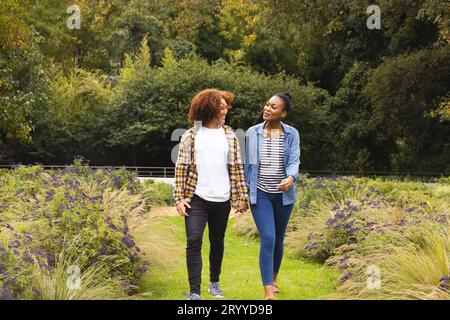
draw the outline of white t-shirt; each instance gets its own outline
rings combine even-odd
[[[213,129],[207,128],[203,126],[199,128],[195,137],[195,152],[197,171],[198,176],[195,194],[207,201],[219,202],[223,202],[230,199],[230,182],[228,170],[228,152],[229,148],[228,141],[223,128]]]

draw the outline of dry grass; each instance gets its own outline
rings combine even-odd
[[[129,218],[129,226],[130,230],[135,237],[138,245],[150,260],[151,264],[154,263],[161,265],[171,265],[175,259],[181,255],[181,248],[173,246],[173,238],[177,236],[177,229],[161,225],[160,220],[161,215],[154,215],[151,210],[138,215],[134,215]],[[160,232],[161,228],[164,228],[164,233]]]
[[[107,275],[116,268],[127,262],[126,260],[120,261],[113,261],[105,257],[101,260],[89,266],[79,265],[79,258],[67,254],[71,247],[78,247],[82,244],[75,237],[56,258],[55,265],[50,271],[45,269],[37,268],[34,277],[34,287],[41,293],[37,296],[43,300],[102,300],[121,299],[126,295],[121,288],[119,278],[112,279]]]

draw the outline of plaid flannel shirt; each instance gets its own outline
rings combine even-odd
[[[186,199],[190,202],[195,192],[198,176],[196,167],[194,142],[197,129],[196,125],[184,133],[180,140],[178,157],[175,169],[175,188],[173,194],[174,199],[176,203],[180,202],[182,199]],[[231,127],[223,125],[229,146],[228,159],[228,169],[230,180],[231,192],[231,201],[248,201],[248,193],[244,173],[244,167],[241,158],[239,142]]]

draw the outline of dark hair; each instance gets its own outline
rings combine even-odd
[[[290,111],[292,107],[292,103],[291,101],[292,97],[291,96],[288,92],[283,92],[285,93],[280,93],[276,94],[276,96],[282,99],[284,103],[284,109],[287,113],[288,112]]]
[[[222,98],[226,101],[229,111],[231,108],[231,104],[234,97],[233,93],[212,88],[213,89],[206,89],[200,92],[192,99],[190,107],[188,119],[190,123],[194,123],[196,121],[201,121],[206,124],[210,122],[214,117],[220,113],[221,98]]]

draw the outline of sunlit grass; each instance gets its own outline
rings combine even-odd
[[[156,263],[150,265],[149,272],[142,278],[139,293],[149,299],[173,299],[177,300],[186,298],[184,294],[189,291],[185,258],[185,238],[183,217],[161,217],[157,225],[149,225],[147,232],[163,234],[172,240],[172,245],[175,251],[170,262],[164,264]],[[225,251],[222,269],[221,283],[226,299],[242,299],[254,300],[263,298],[263,289],[260,275],[258,258],[259,252],[259,244],[258,240],[239,236],[230,228],[234,222],[231,218],[225,241]],[[294,258],[286,254],[283,261],[279,277],[279,283],[282,294],[277,298],[294,300],[299,299],[322,299],[334,290],[336,283],[336,274],[329,268],[312,263],[308,263]],[[209,282],[209,263],[208,259],[209,245],[206,228],[204,236],[202,253],[203,259],[202,286],[202,295],[204,299],[210,299],[207,289]],[[137,236],[138,242],[141,236]]]

